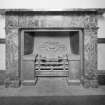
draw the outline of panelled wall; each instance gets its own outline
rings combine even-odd
[[[98,16],[98,25],[99,29],[98,32],[98,70],[105,70],[105,14],[104,14],[100,16]]]
[[[0,70],[5,70],[5,16],[4,15],[0,15]]]
[[[5,50],[6,52],[5,46],[6,48],[5,41],[5,36],[6,38],[5,33],[5,16],[4,15],[0,15],[0,84],[2,84],[5,78],[5,74],[4,76],[6,68],[6,53]]]
[[[98,66],[97,64],[98,74],[98,78],[99,82],[101,85],[105,85],[105,12],[103,15],[99,15],[98,18],[98,25],[99,29],[98,30],[98,34],[97,39],[98,37],[97,51],[98,51],[97,56]]]

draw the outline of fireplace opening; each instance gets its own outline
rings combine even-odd
[[[44,56],[44,55],[48,57],[53,57],[51,56],[55,57],[62,54],[75,55],[75,56],[80,54],[79,45],[79,32],[77,31],[38,31],[34,32],[26,31],[24,33],[24,55],[31,55],[40,54]]]
[[[80,38],[79,31],[54,31],[56,30],[52,31],[31,31],[25,30],[23,35],[22,45],[22,52],[21,69],[21,76],[22,80],[31,80],[32,78],[36,80],[35,78],[40,77],[63,77],[72,78],[73,80],[77,79],[76,80],[80,79],[81,59],[80,54],[81,56],[80,43]]]

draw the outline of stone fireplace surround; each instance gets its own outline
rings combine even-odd
[[[20,64],[21,58],[21,53],[21,32],[26,29],[34,30],[43,29],[58,29],[62,30],[64,29],[75,30],[79,30],[83,37],[82,36],[83,43],[80,44],[82,44],[82,48],[81,59],[82,59],[81,64],[82,68],[81,69],[81,78],[80,80],[84,87],[88,87],[90,82],[92,87],[97,87],[97,78],[96,74],[97,70],[97,29],[97,24],[96,11],[81,11],[77,10],[79,11],[46,11],[10,11],[6,12],[6,70],[6,77],[5,84],[15,84],[15,86],[18,86],[21,82],[21,62]]]

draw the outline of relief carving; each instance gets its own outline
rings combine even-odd
[[[84,87],[98,87],[97,78],[96,72],[97,70],[97,39],[96,41],[97,33],[97,29],[85,29],[84,32],[85,32],[84,43],[84,53],[85,57],[84,55],[85,60],[85,64],[84,62],[85,68],[84,67],[85,71],[85,75],[83,79],[84,82],[83,83]]]
[[[12,16],[6,16],[6,27],[11,28],[15,28],[19,27],[18,20],[19,17],[15,15],[10,15]]]
[[[16,29],[9,29],[8,33],[7,31],[6,44],[6,63],[7,71],[6,72],[9,77],[9,78],[13,80],[17,78],[18,74],[18,30]]]
[[[89,15],[83,16],[40,16],[30,15],[26,14],[28,15],[14,16],[16,15],[11,16],[7,16],[6,21],[6,26],[10,27],[11,28],[17,28],[15,27],[20,28],[37,28],[41,27],[39,28],[50,27],[79,27],[84,28],[82,27],[89,28],[96,27],[97,25],[97,20],[95,16],[87,16]]]
[[[40,53],[43,53],[46,55],[46,52],[49,57],[51,56],[55,57],[53,56],[58,56],[62,54],[66,54],[67,52],[66,46],[63,44],[59,42],[53,42],[55,41],[50,42],[45,42],[41,43],[39,47]],[[43,55],[44,54],[42,54],[42,55]]]

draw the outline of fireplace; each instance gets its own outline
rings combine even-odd
[[[96,11],[83,11],[79,10],[80,11],[26,11],[10,11],[6,12],[6,67],[7,69],[6,74],[10,81],[14,82],[19,81],[19,83],[23,84],[28,83],[32,83],[34,86],[39,77],[40,78],[62,78],[66,78],[67,83],[73,83],[86,84],[86,85],[90,84],[96,86],[97,82],[97,44],[97,24]]]
[[[79,32],[77,31],[55,31],[57,30],[51,31],[40,31],[40,30],[35,32],[35,31],[30,32],[26,31],[24,33],[24,56],[27,55],[34,55],[38,54],[45,55],[49,57],[50,57],[54,56],[52,57],[59,56],[61,54],[62,56],[62,53],[70,55],[79,55],[80,51],[79,53]]]
[[[81,54],[82,50],[80,42],[81,39],[82,41],[82,35],[80,35],[80,31],[78,30],[23,30],[21,36],[22,41],[21,42],[21,59],[22,57],[21,62],[22,66],[21,67],[21,75],[22,81],[24,81],[31,80],[36,81],[38,77],[66,77],[67,79],[67,83],[71,80],[79,81],[80,82],[81,65],[82,56]]]

